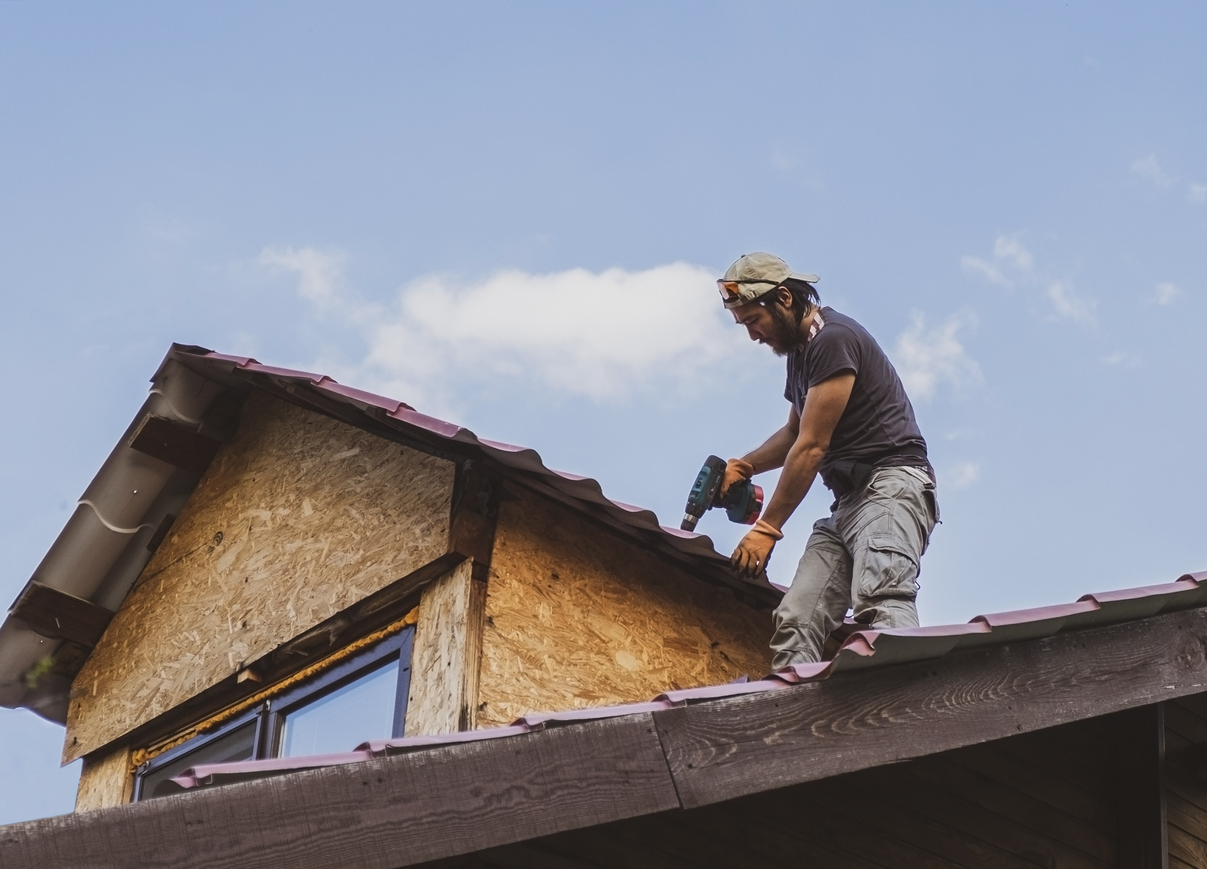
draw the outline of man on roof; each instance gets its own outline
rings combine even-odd
[[[756,449],[727,463],[721,495],[736,481],[782,466],[782,474],[761,518],[735,549],[731,562],[742,575],[753,576],[764,570],[784,524],[805,497],[818,473],[835,498],[830,515],[815,522],[791,586],[774,614],[773,667],[821,660],[826,638],[852,609],[854,621],[880,629],[917,626],[916,596],[920,560],[938,517],[934,472],[909,399],[892,364],[869,332],[853,319],[820,304],[815,275],[794,273],[780,257],[761,252],[741,256],[718,282],[724,304],[748,335],[787,360],[786,399],[791,403],[787,423]]]

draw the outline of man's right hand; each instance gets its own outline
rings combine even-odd
[[[727,461],[717,499],[723,500],[727,495],[731,486],[740,481],[751,479],[755,472],[754,466],[748,462],[737,458],[732,458]]]

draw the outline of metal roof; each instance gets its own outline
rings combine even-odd
[[[966,624],[883,630],[860,629],[849,621],[844,628],[849,632],[833,660],[790,666],[759,680],[664,692],[648,702],[522,716],[509,726],[443,735],[364,742],[348,753],[199,765],[185,771],[173,780],[185,788],[229,783],[302,770],[358,762],[389,755],[414,752],[449,744],[512,737],[551,727],[657,711],[750,694],[786,689],[792,685],[823,680],[836,674],[938,658],[958,650],[1037,639],[1062,633],[1138,620],[1207,604],[1207,571],[1184,575],[1171,583],[1085,595],[1072,603],[977,616]]]
[[[467,428],[420,413],[403,402],[340,384],[326,375],[265,365],[251,358],[226,355],[195,346],[173,345],[152,377],[149,396],[77,504],[75,511],[29,580],[116,611],[152,554],[146,546],[168,514],[177,515],[201,478],[127,446],[139,424],[148,413],[197,429],[222,395],[258,389],[304,407],[333,415],[357,427],[454,458],[473,458],[490,463],[510,478],[596,517],[645,546],[682,563],[695,575],[722,583],[774,605],[783,590],[765,581],[739,580],[707,536],[660,525],[654,512],[607,498],[596,480],[546,467],[536,450],[480,438]],[[18,619],[9,616],[0,627],[0,705],[11,708],[24,707],[61,724],[66,718],[70,678],[52,672],[27,685],[24,675],[56,652],[63,642],[43,636]]]

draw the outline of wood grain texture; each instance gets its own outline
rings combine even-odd
[[[240,668],[446,552],[454,466],[451,462],[393,444],[340,422],[255,393],[244,406],[238,433],[219,453],[74,682],[64,753],[67,762],[115,739],[226,678]]]
[[[405,736],[445,734],[473,728],[477,700],[480,639],[484,595],[473,575],[473,561],[466,560],[423,590],[412,654],[412,672],[405,724]]]
[[[921,759],[899,767],[904,772],[948,793],[956,798],[995,814],[1005,822],[1018,825],[1054,841],[1064,843],[1107,866],[1114,866],[1116,852],[1112,833],[1098,828],[1077,817],[1047,803],[1042,797],[1046,792],[1042,790],[1016,789],[1006,782],[992,776],[978,773],[956,760],[972,749],[960,749],[954,752]],[[1084,795],[1097,800],[1105,812],[1113,808],[1106,796],[1108,789],[1095,787],[1096,779],[1081,782]]]
[[[135,432],[129,439],[128,445],[138,451],[199,476],[203,474],[222,445],[221,441],[174,421],[148,414],[143,418]]]
[[[1207,741],[1207,694],[1164,703],[1164,712],[1167,749],[1163,783],[1167,812],[1167,836],[1171,867],[1180,865],[1207,866],[1207,785],[1198,774],[1202,761],[1202,747]]]
[[[27,625],[45,636],[65,639],[86,647],[95,647],[115,614],[91,602],[35,581],[30,581],[11,609],[11,615],[24,621]]]
[[[769,666],[770,612],[741,603],[730,590],[705,583],[609,531],[539,496],[526,492],[501,504],[487,598],[481,676],[479,726],[503,725],[527,713],[592,707],[647,700],[668,689],[725,683],[745,674],[759,678]]]
[[[968,772],[955,759],[980,746],[748,796],[691,810],[663,812],[493,848],[476,855],[486,865],[530,869],[574,867],[724,867],[728,869],[762,869],[769,866],[804,866],[810,869],[996,869],[1113,869],[1116,864],[1112,831],[1086,830],[1079,841],[1090,846],[1092,854],[1068,842],[1068,827],[1047,820],[1054,810],[1035,793],[1017,790],[1000,781]],[[1084,742],[1095,746],[1099,741],[1093,722],[1080,722],[996,742],[1023,746],[1018,750],[1048,757]],[[1115,805],[1112,789],[1100,787],[1101,771],[1078,763],[1062,765],[1060,773],[1113,813]],[[425,869],[450,869],[477,864],[449,860],[425,864]]]
[[[284,866],[306,869],[355,866],[359,869],[391,869],[571,829],[674,808],[678,802],[649,716],[628,716],[508,738],[446,747],[413,754],[232,785],[82,814],[63,816],[0,828],[0,864],[7,869],[75,869],[135,866],[143,867],[273,869]]]
[[[1126,624],[1033,641],[950,654],[938,660],[867,671],[772,693],[659,712],[655,717],[684,807],[703,805],[758,791],[817,779],[987,741],[1203,691],[1207,686],[1207,611],[1193,610]]]
[[[1164,785],[1165,751],[1165,731],[1163,704],[1158,704],[1126,710],[1111,716],[1117,730],[1117,740],[1112,753],[1113,767],[1117,774],[1115,785],[1118,810],[1118,864],[1138,869],[1168,869],[1168,839],[1166,789]]]
[[[120,746],[86,756],[83,760],[75,807],[76,813],[127,804],[132,797],[134,778],[131,763],[132,752],[128,747]]]

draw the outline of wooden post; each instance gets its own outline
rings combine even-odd
[[[1164,708],[1162,702],[1121,712],[1113,716],[1117,729],[1117,748],[1115,755],[1118,788],[1117,793],[1118,819],[1117,866],[1129,869],[1168,869],[1167,818],[1164,782],[1164,755],[1165,751]]]

